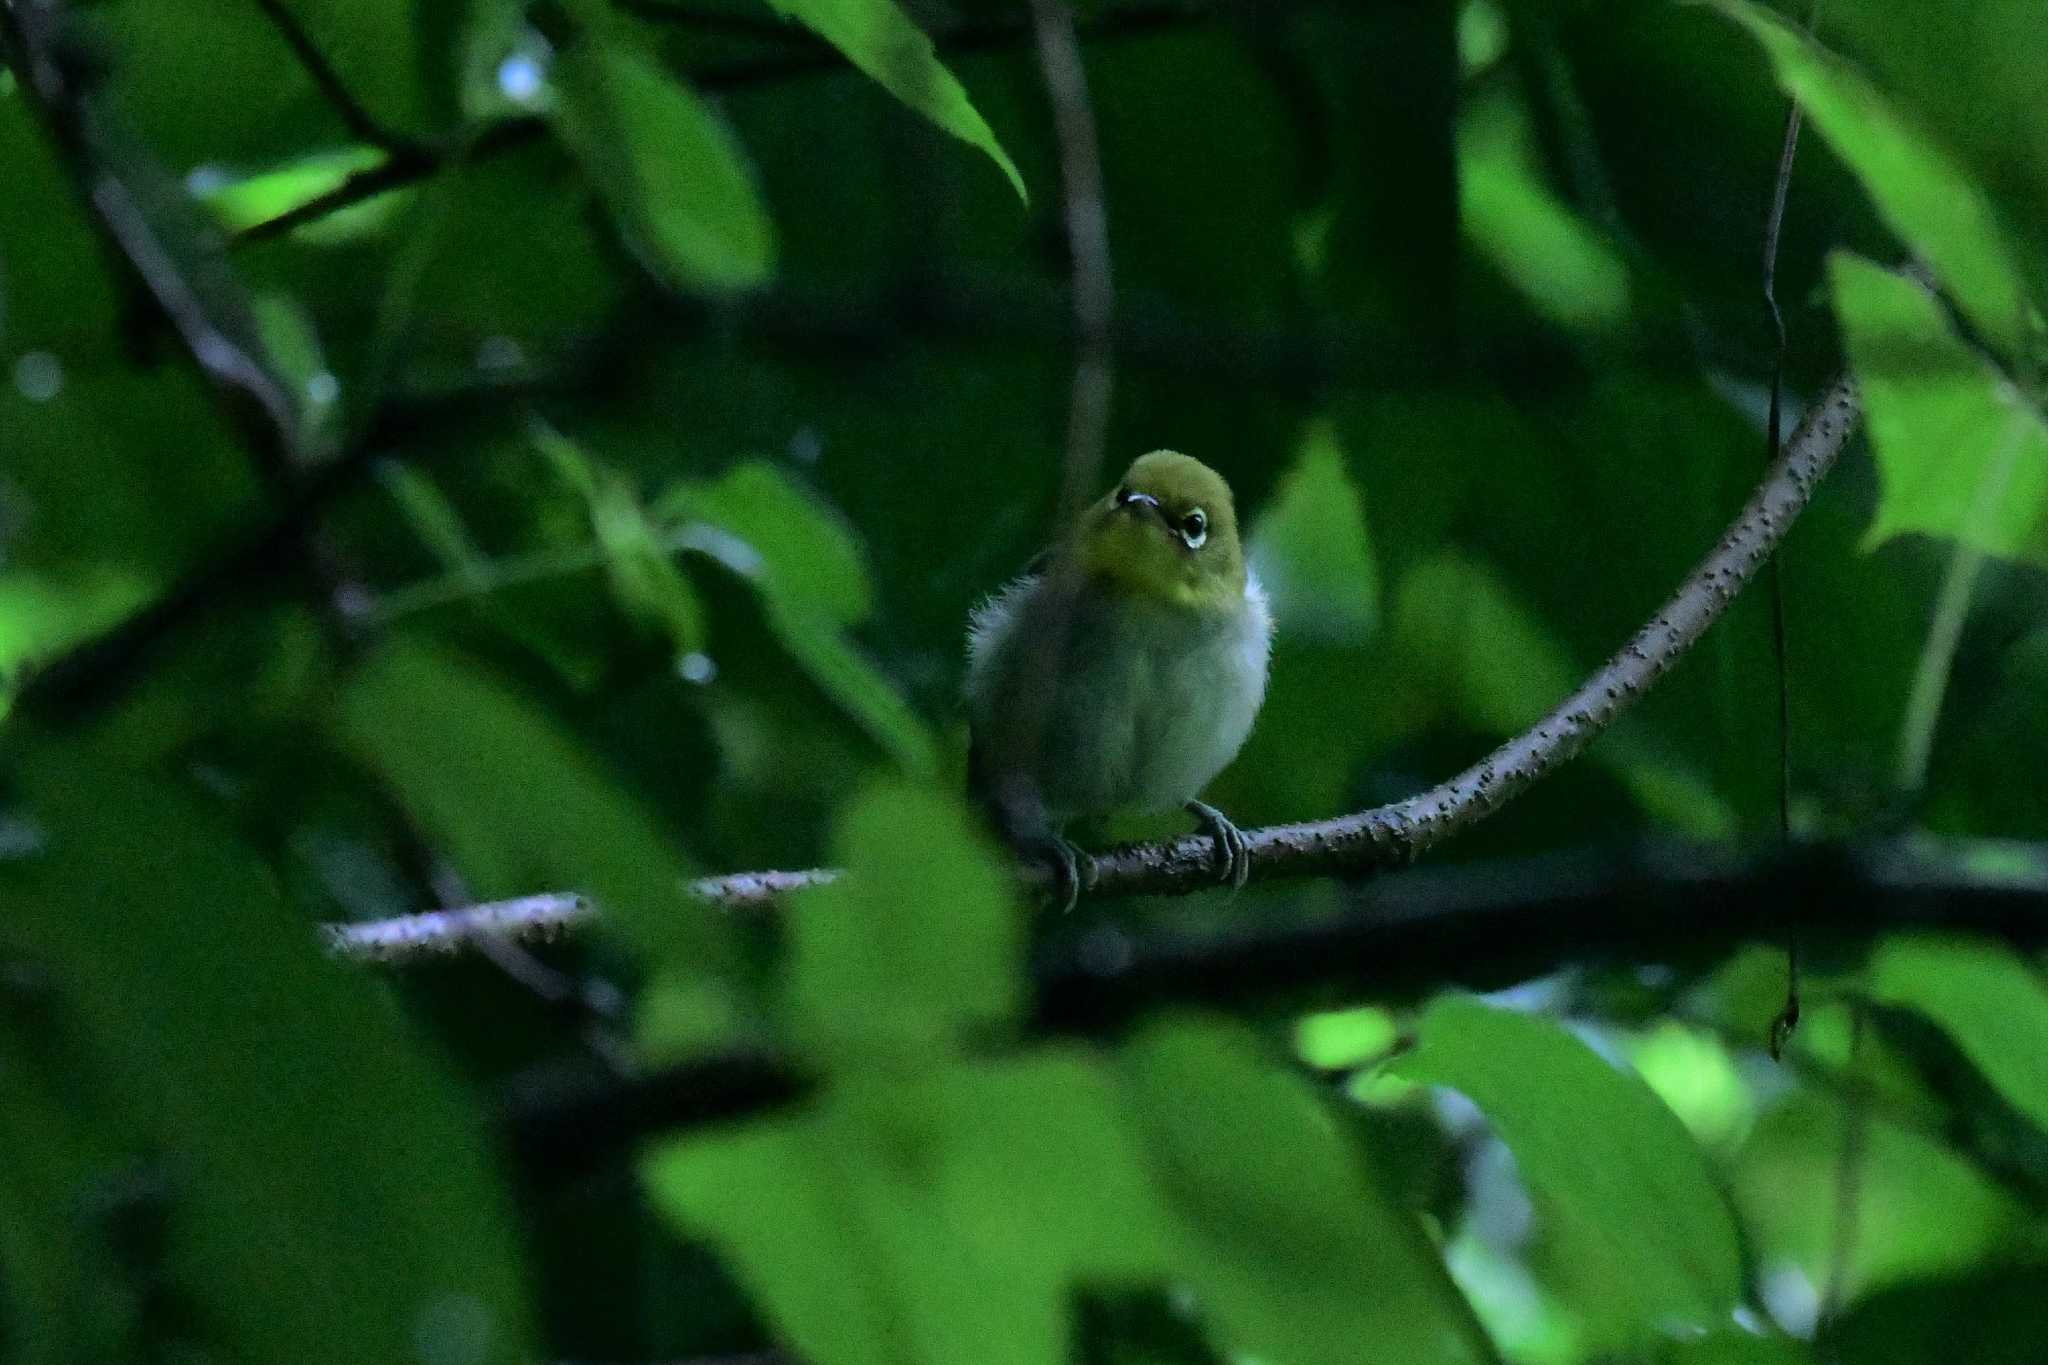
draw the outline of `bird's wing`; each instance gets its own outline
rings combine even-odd
[[[1049,545],[1032,557],[1020,573],[987,599],[975,612],[970,630],[971,648],[981,643],[981,636],[991,618],[990,613],[1014,608],[1017,601],[1034,590],[1050,570],[1057,546]],[[991,815],[995,815],[991,778],[985,746],[969,716],[967,787],[971,797],[989,807]]]

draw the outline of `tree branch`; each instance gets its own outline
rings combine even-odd
[[[268,239],[384,194],[426,180],[443,168],[443,159],[424,148],[368,139],[393,151],[386,161],[352,175],[330,191],[238,233],[235,244]],[[785,51],[712,65],[681,73],[695,88],[727,91],[853,69],[839,51],[800,28],[779,25]],[[1216,17],[1213,9],[1170,3],[1131,6],[1108,13],[1083,26],[1086,36],[1097,39],[1133,38]],[[934,46],[942,55],[957,56],[1016,48],[1030,41],[1034,32],[1028,24],[1008,21],[968,21],[933,35]],[[548,130],[546,122],[534,117],[506,121],[482,136],[470,153],[472,158],[486,157],[534,142]],[[639,3],[631,6],[644,17],[691,25],[710,17],[659,4]]]
[[[161,167],[136,153],[95,107],[91,94],[96,75],[66,28],[66,11],[49,0],[0,4],[0,48],[14,72],[23,96],[45,128],[68,177],[90,213],[90,224],[123,274],[139,283],[143,297],[173,325],[204,377],[227,400],[266,461],[286,462],[299,434],[296,405],[253,342],[257,329],[244,294],[216,247],[180,216],[189,212],[181,187]],[[246,403],[260,412],[261,421],[245,421],[238,405]]]
[[[1798,846],[1748,855],[1716,846],[1655,845],[1618,851],[1592,850],[1418,869],[1351,887],[1339,911],[1307,918],[1261,918],[1196,932],[1169,921],[1136,927],[1097,920],[1048,943],[1032,965],[1033,1002],[1022,1031],[1033,1037],[1114,1038],[1134,1017],[1158,1007],[1328,1007],[1368,999],[1399,1002],[1449,987],[1493,990],[1580,963],[1705,969],[1738,945],[1799,935],[1815,953],[1850,951],[1883,935],[1913,929],[1982,934],[2031,950],[2048,942],[2048,845],[1974,841],[1897,840],[1858,846]],[[561,1076],[520,1086],[508,1097],[505,1118],[514,1152],[529,1171],[554,1178],[596,1168],[650,1135],[759,1115],[795,1104],[813,1091],[817,1080],[793,1057],[755,1049],[703,1058],[621,1082],[615,1076]]]
[[[1334,819],[1245,831],[1254,880],[1325,875],[1358,876],[1402,864],[1482,820],[1585,748],[1694,644],[1776,549],[1842,451],[1861,413],[1852,379],[1836,379],[1815,403],[1730,528],[1649,622],[1603,666],[1530,728],[1456,776],[1412,798]],[[549,938],[587,920],[593,912],[573,896],[545,895],[502,904],[330,928],[330,946],[341,957],[394,962],[457,949],[480,934]],[[1093,900],[1136,895],[1179,895],[1213,888],[1218,850],[1208,834],[1122,847],[1097,855]],[[830,870],[743,873],[700,880],[689,889],[700,900],[728,908],[761,908],[783,893],[837,876]],[[1035,895],[1049,892],[1049,874],[1042,866],[1026,865],[1018,873]]]
[[[384,127],[354,95],[295,13],[281,0],[253,0],[280,35],[326,102],[335,110],[351,134],[359,140],[399,156],[418,152],[417,145]]]
[[[1066,0],[1031,0],[1034,33],[1059,147],[1076,353],[1071,393],[1060,504],[1062,519],[1074,517],[1094,494],[1110,420],[1114,378],[1112,325],[1114,292],[1106,203],[1096,121],[1072,11]]]

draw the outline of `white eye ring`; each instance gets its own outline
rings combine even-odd
[[[1191,510],[1182,518],[1178,529],[1180,536],[1190,550],[1200,549],[1206,541],[1208,527],[1205,512],[1198,507]]]

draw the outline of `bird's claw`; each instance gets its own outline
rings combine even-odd
[[[1219,810],[1199,800],[1185,802],[1185,809],[1198,820],[1216,842],[1222,879],[1229,883],[1233,895],[1246,885],[1250,872],[1250,851],[1248,841],[1240,828]]]
[[[1054,900],[1062,914],[1073,911],[1083,890],[1092,890],[1097,880],[1097,867],[1092,856],[1070,840],[1054,835],[1035,841],[1031,851],[1041,857],[1052,873],[1054,884]]]

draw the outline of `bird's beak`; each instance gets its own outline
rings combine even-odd
[[[1153,496],[1139,492],[1125,492],[1117,504],[1121,510],[1131,511],[1134,515],[1142,515],[1149,512],[1154,515],[1163,517],[1158,500]]]

